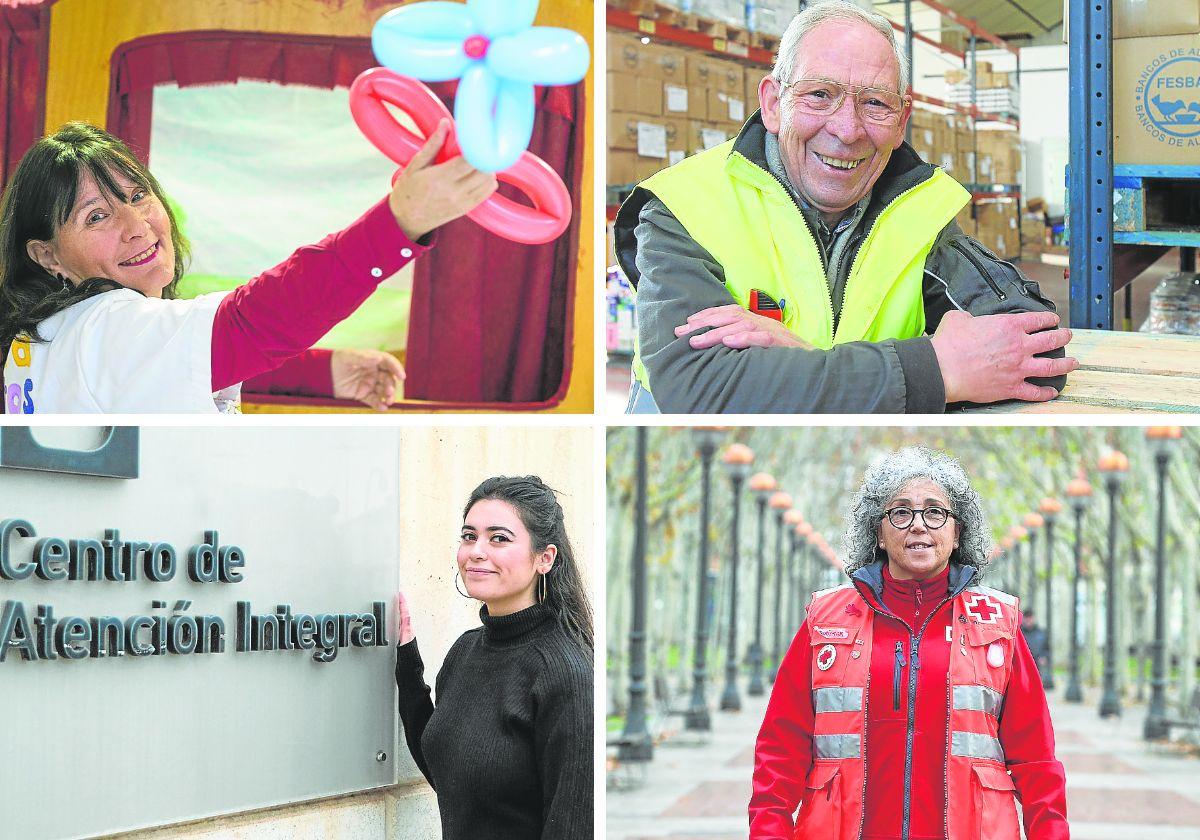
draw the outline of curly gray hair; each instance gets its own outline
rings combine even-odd
[[[847,528],[843,538],[847,572],[852,573],[882,557],[882,550],[878,548],[879,528],[886,506],[908,482],[922,478],[932,480],[945,491],[960,528],[959,547],[950,557],[953,562],[981,569],[987,564],[991,541],[979,495],[973,488],[965,471],[955,459],[922,447],[908,447],[878,460],[866,469],[861,487],[850,500],[846,516]]]

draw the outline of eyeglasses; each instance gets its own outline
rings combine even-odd
[[[791,88],[790,94],[796,107],[805,112],[816,115],[830,115],[837,112],[848,92],[853,91],[857,115],[863,120],[882,125],[895,125],[910,98],[889,90],[871,87],[849,86],[823,79],[798,79],[786,84],[780,84],[783,89]]]
[[[941,527],[951,518],[956,518],[954,513],[945,508],[934,506],[923,509],[917,509],[902,506],[893,508],[884,511],[884,515],[893,527],[899,530],[905,530],[911,527],[917,515],[921,517],[924,527],[930,530],[935,530]]]

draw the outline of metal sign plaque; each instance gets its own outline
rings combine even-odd
[[[397,767],[392,644],[387,609],[398,578],[399,436],[394,429],[152,428],[132,437],[134,478],[112,479],[120,470],[0,469],[0,705],[5,759],[0,764],[4,835],[32,840],[112,833],[377,788],[414,774],[406,753]],[[71,780],[66,798],[59,783],[65,771]],[[0,444],[14,430],[0,429]]]

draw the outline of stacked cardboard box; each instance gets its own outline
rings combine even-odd
[[[741,64],[695,51],[644,43],[639,38],[620,32],[609,32],[607,87],[608,111],[608,161],[607,184],[624,184],[638,182],[693,153],[720,144],[735,134],[757,106],[757,91],[748,103],[746,71]]]
[[[975,213],[976,225],[974,237],[997,256],[1006,259],[1016,259],[1020,257],[1019,222],[1017,213],[1018,203],[1015,198],[981,199],[975,202]]]
[[[1016,131],[998,130],[979,130],[976,135],[976,143],[978,167],[977,183],[1013,185],[1020,184],[1022,177],[1022,161],[1020,139]]]
[[[958,156],[958,144],[957,119],[955,114],[939,114],[925,109],[915,108],[912,115],[912,139],[911,144],[916,152],[926,161],[940,167],[961,182],[967,181]]]
[[[689,119],[706,115],[706,92],[703,88],[691,89],[688,85],[688,52],[682,49],[656,44],[643,44],[639,38],[622,32],[608,32],[608,72],[606,76],[608,127],[608,171],[606,179],[609,184],[634,183],[683,158],[688,152],[685,142]]]

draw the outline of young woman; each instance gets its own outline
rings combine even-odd
[[[0,353],[6,353],[4,406],[7,413],[94,412],[235,412],[240,382],[272,371],[303,352],[365,301],[381,281],[433,246],[425,237],[437,227],[472,210],[497,188],[494,176],[474,170],[461,157],[433,166],[450,128],[444,121],[394,184],[390,194],[343,231],[295,252],[289,259],[234,291],[175,301],[174,288],[184,271],[189,250],[158,182],[121,141],[94,126],[73,122],[35,144],[22,158],[0,204]],[[360,399],[379,409],[390,403],[404,371],[387,353],[340,351],[306,360],[326,367],[325,380],[335,396]]]
[[[480,627],[462,634],[447,654],[436,681],[437,707],[432,704],[405,599],[397,595],[398,646],[396,672],[400,712],[410,753],[437,794],[444,840],[576,840],[593,834],[593,644],[591,611],[555,495],[538,477],[491,477],[474,490],[467,502],[456,563],[468,596],[483,602]]]

